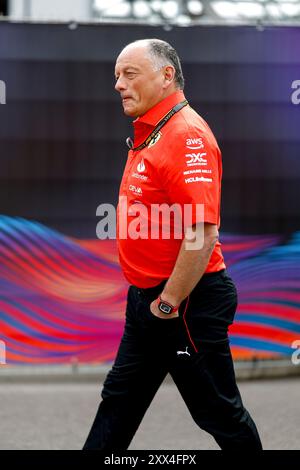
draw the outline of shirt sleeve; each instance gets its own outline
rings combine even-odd
[[[168,196],[170,204],[179,204],[182,212],[186,214],[187,209],[190,214],[187,218],[185,225],[188,226],[200,222],[206,222],[219,225],[220,213],[220,187],[222,170],[221,161],[221,153],[213,135],[205,134],[198,131],[194,131],[189,133],[186,132],[173,134],[172,139],[166,139],[167,143],[164,147],[159,166],[159,171],[163,186]]]

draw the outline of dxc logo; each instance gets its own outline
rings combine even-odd
[[[6,85],[4,81],[0,80],[0,104],[6,104]]]
[[[202,157],[205,156],[206,156],[206,152],[204,153],[190,153],[185,155],[186,158],[189,158],[186,163],[189,165],[189,164],[194,163],[207,163],[207,160]]]

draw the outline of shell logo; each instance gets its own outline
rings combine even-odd
[[[142,161],[137,165],[137,171],[140,173],[144,172],[146,168],[145,165],[144,160],[140,160]]]

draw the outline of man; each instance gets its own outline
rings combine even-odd
[[[125,328],[115,362],[105,381],[100,406],[85,445],[83,449],[120,450],[127,449],[144,415],[166,374],[170,373],[196,423],[212,435],[222,449],[237,449],[260,450],[261,444],[255,424],[244,407],[236,384],[227,331],[233,320],[237,304],[236,288],[226,271],[218,236],[220,220],[220,187],[222,171],[220,150],[208,125],[187,103],[183,94],[184,82],[180,62],[176,52],[168,43],[157,39],[135,41],[126,46],[117,58],[115,69],[116,89],[120,94],[125,115],[134,118],[134,142],[128,140],[130,150],[121,185],[118,212],[118,243],[121,267],[131,285],[128,291]],[[154,220],[152,208],[160,204],[177,205],[177,209],[189,208],[189,219],[181,236],[164,237],[161,232],[168,227],[159,217]],[[139,209],[140,236],[128,234],[134,223]],[[171,229],[180,228],[183,224],[176,219],[175,211],[168,224]],[[159,233],[143,231],[153,225],[159,228]],[[124,219],[128,228],[124,234]],[[204,212],[196,209],[204,206]]]

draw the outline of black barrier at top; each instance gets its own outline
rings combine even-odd
[[[167,40],[177,49],[182,60],[186,83],[185,94],[191,105],[206,119],[216,135],[222,151],[224,169],[222,207],[222,230],[243,233],[287,232],[299,229],[300,119],[300,106],[294,98],[300,78],[299,55],[300,29],[284,27],[221,27],[203,26],[186,28],[122,25],[63,25],[2,23],[0,25],[0,78],[6,85],[6,106],[0,106],[0,205],[0,213],[38,220],[67,234],[80,237],[95,237],[96,207],[103,202],[116,204],[119,184],[126,158],[125,138],[131,133],[131,121],[124,116],[118,95],[114,90],[114,62],[122,47],[133,40],[148,37],[156,37]]]

